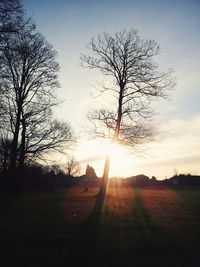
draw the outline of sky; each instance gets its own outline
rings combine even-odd
[[[171,176],[175,173],[183,173],[200,174],[200,81],[199,77],[200,71],[200,0],[170,0],[166,1],[146,0],[103,0],[99,1],[91,0],[80,1],[62,0],[24,0],[23,3],[28,15],[32,16],[37,25],[39,30],[53,46],[58,53],[58,61],[61,67],[59,78],[61,85],[57,96],[64,101],[60,107],[56,109],[55,113],[58,118],[71,124],[78,138],[78,142],[73,153],[82,164],[83,172],[87,163],[93,165],[98,175],[102,175],[104,154],[107,144],[94,140],[88,140],[86,122],[86,115],[88,111],[106,101],[105,99],[94,99],[92,95],[97,85],[103,78],[98,72],[80,67],[80,53],[87,53],[86,45],[91,38],[104,31],[111,33],[125,29],[137,28],[142,39],[153,39],[161,46],[161,52],[157,60],[161,70],[165,71],[169,68],[173,68],[177,81],[175,89],[171,94],[170,101],[164,100],[157,101],[152,104],[155,114],[151,122],[156,128],[157,134],[154,141],[130,153],[121,148],[113,150],[114,155],[111,164],[110,176],[114,175],[126,177],[143,173],[149,176],[156,176],[159,180]],[[61,162],[67,161],[63,155],[57,160]]]

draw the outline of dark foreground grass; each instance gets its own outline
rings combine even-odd
[[[180,266],[195,267],[200,266],[200,188],[183,187],[171,188],[138,188],[114,187],[108,189],[105,199],[97,196],[98,188],[94,188],[84,194],[82,188],[73,188],[61,191],[44,193],[36,193],[5,197],[0,197],[0,267],[18,267],[75,266],[160,266],[165,267]]]

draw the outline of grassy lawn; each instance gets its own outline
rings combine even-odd
[[[15,196],[0,197],[0,266],[4,267],[69,266],[160,266],[164,267],[181,266],[193,267],[200,266],[200,188],[185,187],[179,188],[138,188],[114,187],[108,189],[105,199],[97,197],[98,188],[94,188],[84,194],[82,188],[72,188],[61,191],[44,193],[34,193]]]

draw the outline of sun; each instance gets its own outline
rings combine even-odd
[[[126,173],[127,169],[130,168],[130,165],[133,165],[134,160],[133,159],[128,152],[123,146],[116,143],[110,143],[107,148],[107,153],[110,158],[110,176],[123,176],[124,173]]]
[[[82,164],[83,165],[90,164],[94,167],[96,171],[98,176],[102,176],[104,165],[105,157],[108,156],[110,157],[110,172],[109,176],[122,176],[126,173],[128,166],[133,165],[134,160],[133,159],[124,147],[116,143],[111,143],[110,140],[104,140],[96,139],[94,140],[85,141],[87,140],[81,142],[77,150],[77,157]]]
[[[118,144],[116,143],[108,142],[108,144],[106,144],[105,150],[108,156],[110,156],[112,159],[124,152],[124,148]]]

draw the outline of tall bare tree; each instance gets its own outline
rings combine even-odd
[[[100,90],[100,94],[107,93],[116,98],[116,105],[109,110],[103,109],[95,111],[90,114],[90,118],[94,123],[96,136],[111,138],[112,142],[119,142],[127,146],[135,147],[134,146],[149,139],[152,134],[151,130],[145,126],[144,120],[150,118],[152,114],[150,105],[153,99],[167,96],[167,90],[173,88],[175,83],[170,70],[163,72],[158,71],[158,64],[155,63],[154,59],[158,54],[160,49],[158,44],[153,40],[141,40],[137,30],[130,29],[129,31],[123,30],[112,35],[105,33],[98,35],[97,39],[92,38],[88,45],[89,55],[82,55],[81,59],[83,66],[93,69],[99,70],[105,76],[112,79],[112,86],[107,87],[103,86]],[[109,167],[109,158],[107,158],[105,165],[103,179],[103,191],[105,191],[105,186],[107,182]]]
[[[59,86],[57,75],[59,69],[59,65],[56,61],[56,53],[51,46],[40,33],[37,32],[35,28],[27,23],[21,30],[13,35],[8,35],[4,42],[4,46],[0,49],[2,53],[0,63],[1,96],[6,110],[7,122],[10,126],[10,130],[13,134],[11,150],[10,168],[15,169],[17,165],[22,168],[27,154],[39,158],[44,151],[60,149],[72,140],[72,134],[70,126],[64,123],[59,123],[52,118],[52,108],[58,104],[55,95],[55,91]]]

